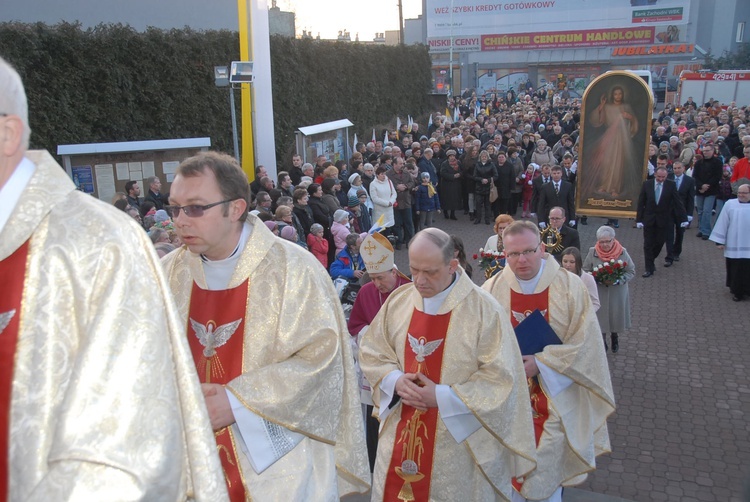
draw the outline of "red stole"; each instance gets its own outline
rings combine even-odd
[[[237,287],[225,290],[204,290],[194,283],[192,288],[189,312],[188,340],[201,383],[209,383],[226,384],[243,373],[243,355],[245,320],[247,306],[249,285],[247,280]],[[214,433],[231,501],[236,502],[248,500],[243,480],[231,427],[226,427]]]
[[[425,501],[429,499],[432,466],[438,417],[438,408],[430,408],[425,412],[402,404],[401,416],[397,426],[392,456],[386,478],[384,493],[384,501]],[[404,353],[403,371],[413,373],[420,372],[436,383],[440,383],[444,349],[451,313],[432,316],[414,309],[406,338]]]
[[[536,310],[540,311],[548,323],[549,321],[549,288],[539,293],[526,295],[515,291],[511,289],[511,310],[513,314],[518,313],[522,313],[525,318]],[[549,416],[548,399],[538,382],[538,377],[528,379],[536,446],[538,447],[541,435],[544,429],[544,425]],[[518,320],[515,315],[511,315],[511,322],[514,329],[522,322]],[[512,483],[519,492],[523,483],[514,478]]]
[[[23,292],[26,273],[26,267],[29,245],[28,240],[8,257],[0,262],[0,283],[2,287],[0,298],[0,500],[7,500],[8,494],[8,477],[10,410],[15,353],[19,332]]]

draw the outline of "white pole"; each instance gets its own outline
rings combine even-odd
[[[451,98],[455,95],[454,91],[453,72],[453,48],[454,44],[453,33],[453,18],[454,4],[454,0],[451,0],[450,5],[450,46],[449,51],[450,67],[449,74],[450,84],[450,88]]]

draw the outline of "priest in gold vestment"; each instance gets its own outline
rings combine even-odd
[[[186,160],[178,166],[167,209],[185,246],[164,257],[163,262],[203,387],[231,500],[335,501],[347,493],[368,491],[370,480],[356,380],[343,312],[329,277],[314,256],[297,245],[274,236],[260,220],[247,212],[247,180],[236,161],[228,156],[208,151]]]
[[[510,312],[514,325],[538,308],[563,344],[547,345],[541,352],[523,357],[527,375],[531,380],[532,416],[537,440],[537,470],[514,483],[519,492],[514,494],[514,501],[561,501],[562,486],[571,486],[582,483],[589,472],[595,470],[595,457],[610,450],[606,419],[616,409],[609,371],[596,317],[586,288],[580,278],[562,268],[552,256],[544,252],[538,228],[531,222],[515,221],[503,233],[507,264],[505,270],[482,285]]]
[[[529,398],[518,346],[507,316],[494,299],[471,282],[453,257],[452,239],[445,232],[431,227],[417,234],[410,245],[409,256],[413,282],[397,289],[386,300],[361,341],[360,362],[363,373],[372,384],[373,400],[381,427],[373,484],[373,500],[406,501],[509,500],[512,492],[511,477],[527,475],[535,466],[533,432],[530,420]]]
[[[226,500],[225,486],[216,480],[221,471],[199,384],[160,265],[147,234],[124,213],[81,192],[47,152],[27,151],[29,132],[25,94],[18,74],[0,57],[0,333],[0,500],[21,501],[94,500]]]

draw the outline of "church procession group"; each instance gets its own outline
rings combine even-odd
[[[611,451],[606,421],[616,405],[605,351],[619,351],[618,333],[631,326],[627,284],[635,275],[634,263],[615,236],[616,219],[598,229],[596,245],[581,256],[574,199],[580,107],[560,96],[458,104],[455,120],[438,114],[422,134],[416,124],[403,125],[382,141],[361,144],[349,162],[304,164],[298,156],[275,183],[259,165],[252,184],[232,156],[207,151],[181,161],[167,196],[160,193],[159,179],[149,180],[148,204],[134,183],[110,206],[80,191],[48,152],[29,150],[30,129],[26,96],[19,73],[0,57],[0,363],[0,500],[331,500],[358,493],[388,501],[561,501],[564,487],[581,484],[596,467],[596,456]],[[750,247],[741,229],[750,227],[750,186],[721,183],[749,177],[750,134],[744,135],[747,109],[714,109],[711,103],[664,115],[653,135],[664,135],[667,122],[678,138],[679,154],[670,138],[657,148],[635,220],[644,230],[645,278],[666,242],[668,263],[679,261],[682,239],[693,213],[690,197],[699,198],[700,236],[722,246],[727,262],[727,285],[737,302],[750,293]],[[475,285],[460,240],[438,228],[441,218],[460,219],[462,211],[477,225],[494,223],[483,287]],[[341,304],[342,289],[359,288],[347,319]],[[405,247],[410,269],[398,270],[393,256]],[[721,148],[742,153],[732,161]]]

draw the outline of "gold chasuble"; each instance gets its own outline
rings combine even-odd
[[[47,152],[26,152],[32,164],[33,173],[0,236],[0,434],[7,443],[0,443],[0,484],[8,488],[0,500],[84,500],[224,501],[227,497],[216,447],[192,358],[158,259],[145,232],[127,214],[78,190],[69,177]]]
[[[438,418],[438,408],[431,408],[426,411],[418,410],[410,406],[403,405],[402,413],[396,432],[396,438],[386,482],[384,499],[406,501],[429,500],[432,466],[435,444],[435,436]],[[421,373],[436,382],[440,382],[443,358],[443,349],[451,314],[431,316],[414,309],[407,336],[408,347],[404,348],[405,362],[408,372]]]
[[[361,341],[360,360],[363,372],[372,385],[375,414],[379,415],[381,400],[387,399],[380,386],[384,378],[396,370],[407,373],[420,371],[437,384],[448,386],[478,422],[480,427],[459,443],[449,430],[439,408],[421,412],[396,400],[386,418],[382,419],[372,492],[372,501],[444,501],[471,500],[482,501],[509,500],[512,493],[511,479],[515,476],[522,476],[534,469],[534,440],[530,417],[529,397],[519,349],[507,315],[492,297],[480,289],[459,269],[458,278],[435,315],[425,314],[423,300],[413,284],[404,285],[391,293]]]
[[[248,280],[237,287],[225,290],[214,291],[202,289],[194,282],[191,296],[189,317],[188,340],[201,383],[214,383],[225,384],[243,373],[243,344],[244,320],[248,294]],[[231,502],[242,502],[248,499],[240,470],[236,444],[231,427],[226,427],[214,433]]]
[[[482,286],[511,311],[512,317],[522,317],[547,304],[545,318],[563,343],[559,345],[548,345],[542,352],[535,354],[536,359],[550,369],[570,379],[572,383],[552,396],[543,377],[536,376],[539,389],[532,389],[535,398],[533,419],[537,428],[537,469],[523,478],[523,485],[520,490],[521,495],[530,500],[540,500],[549,497],[560,486],[573,486],[584,481],[587,473],[595,469],[597,456],[610,450],[606,419],[616,409],[609,371],[596,315],[592,307],[587,289],[579,277],[566,271],[551,255],[545,254],[543,272],[532,295],[524,295],[517,278],[509,266]],[[542,419],[546,400],[547,418]]]
[[[256,472],[248,454],[256,445],[246,444],[236,423],[225,429],[231,436],[219,433],[217,440],[230,491],[237,489],[229,454],[234,453],[247,497],[255,501],[280,501],[335,500],[347,494],[368,492],[370,479],[356,377],[343,312],[330,279],[313,255],[295,244],[276,237],[252,214],[245,223],[248,236],[226,290],[208,291],[201,257],[183,247],[165,256],[162,262],[195,358],[195,365],[203,380],[223,384],[239,403],[265,423],[269,437],[281,428],[304,436],[298,444],[282,454],[264,470]]]

